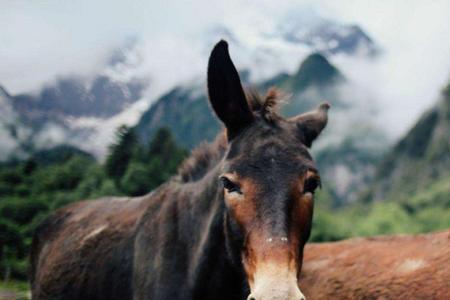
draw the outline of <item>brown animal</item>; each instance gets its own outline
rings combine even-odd
[[[61,209],[51,216],[38,228],[34,237],[31,256],[32,274],[31,278],[33,299],[134,299],[138,300],[199,299],[300,300],[304,298],[297,284],[301,270],[304,245],[309,238],[313,208],[314,191],[320,183],[319,175],[308,149],[326,125],[328,105],[324,104],[312,112],[289,119],[282,118],[276,111],[277,97],[273,90],[263,99],[253,93],[245,95],[239,76],[229,56],[227,43],[221,40],[211,52],[208,68],[208,90],[213,110],[226,127],[226,135],[220,136],[214,144],[201,147],[184,163],[179,174],[150,194],[141,198],[109,199],[77,203]]]
[[[306,245],[303,270],[300,280],[300,285],[307,296],[313,299],[437,299],[450,300],[450,230],[431,234],[411,236],[391,236],[364,238],[356,238],[339,242]]]

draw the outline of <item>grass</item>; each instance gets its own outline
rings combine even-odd
[[[12,281],[0,281],[0,299],[3,300],[15,299],[18,300],[27,300],[31,298],[30,295],[30,287],[28,282],[11,280]]]

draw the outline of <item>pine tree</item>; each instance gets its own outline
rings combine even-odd
[[[177,145],[171,132],[168,128],[163,127],[156,132],[148,147],[148,163],[150,171],[154,174],[155,182],[159,184],[167,179],[176,172],[178,166],[187,155],[186,151]],[[158,175],[158,169],[160,170]]]
[[[165,128],[160,128],[155,134],[149,144],[148,149],[144,153],[136,152],[126,171],[122,177],[120,188],[126,194],[135,196],[144,194],[163,183],[171,176],[176,173],[177,167],[186,156],[186,151],[177,145],[169,129]]]
[[[119,127],[116,133],[116,142],[109,147],[109,154],[106,160],[105,164],[105,168],[107,175],[113,179],[118,185],[120,181],[126,170],[130,161],[137,150],[138,146],[138,141],[137,136],[133,129],[124,125]]]

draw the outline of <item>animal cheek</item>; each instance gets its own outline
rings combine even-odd
[[[296,208],[298,210],[297,213],[301,215],[303,217],[312,217],[313,210],[314,206],[314,195],[311,193],[305,193],[298,198]]]
[[[314,205],[314,195],[311,193],[307,193],[303,195],[299,204],[300,204],[300,210],[301,210],[303,215],[304,215],[309,218],[308,219],[312,218],[313,211]]]
[[[311,228],[313,213],[314,202],[314,198],[311,193],[308,193],[301,195],[295,199],[295,204],[293,208],[292,213],[293,227],[291,228],[292,236],[296,236],[299,240],[298,243],[301,244],[305,243],[308,240]]]
[[[250,225],[256,217],[256,207],[257,197],[255,184],[247,179],[241,180],[241,185],[242,193],[230,192],[225,191],[225,201],[231,215],[237,222],[241,226],[245,229],[250,226]]]
[[[227,205],[231,208],[233,208],[240,205],[241,202],[244,202],[245,198],[245,196],[241,193],[233,192],[229,192],[225,190],[224,193],[224,197]]]
[[[226,204],[231,215],[235,220],[243,229],[247,228],[252,221],[255,215],[255,209],[253,203],[241,196],[236,197],[226,197]]]

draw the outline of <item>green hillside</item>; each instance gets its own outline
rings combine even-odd
[[[442,92],[440,101],[423,115],[415,125],[397,144],[381,163],[376,173],[373,185],[364,198],[369,201],[408,201],[413,195],[424,192],[429,193],[438,181],[446,180],[450,180],[450,83]]]
[[[28,262],[28,254],[33,232],[38,224],[50,213],[56,209],[69,203],[86,199],[92,199],[104,196],[125,195],[135,196],[145,194],[164,182],[176,172],[178,166],[186,155],[186,151],[176,145],[170,132],[166,129],[158,130],[151,142],[146,146],[140,145],[133,130],[122,126],[117,133],[116,141],[110,148],[109,154],[105,163],[101,164],[88,154],[71,146],[60,146],[47,150],[39,151],[24,161],[11,161],[7,163],[0,164],[0,272],[2,279],[13,278],[22,280],[27,278]]]
[[[368,236],[376,234],[415,233],[427,232],[450,228],[450,84],[443,90],[440,101],[426,112],[422,116],[406,135],[393,146],[378,165],[374,178],[370,180],[370,187],[361,196],[359,201],[339,208],[333,207],[332,195],[329,184],[325,184],[324,189],[319,193],[315,211],[312,239],[318,241],[337,240],[353,236]],[[332,159],[337,159],[334,154]]]
[[[220,126],[208,105],[207,97],[203,87],[197,87],[178,87],[172,90],[162,97],[147,111],[142,116],[135,128],[141,140],[145,143],[149,140],[160,127],[165,127],[170,129],[173,133],[177,143],[189,149],[192,148],[204,140],[212,140],[219,131]]]

